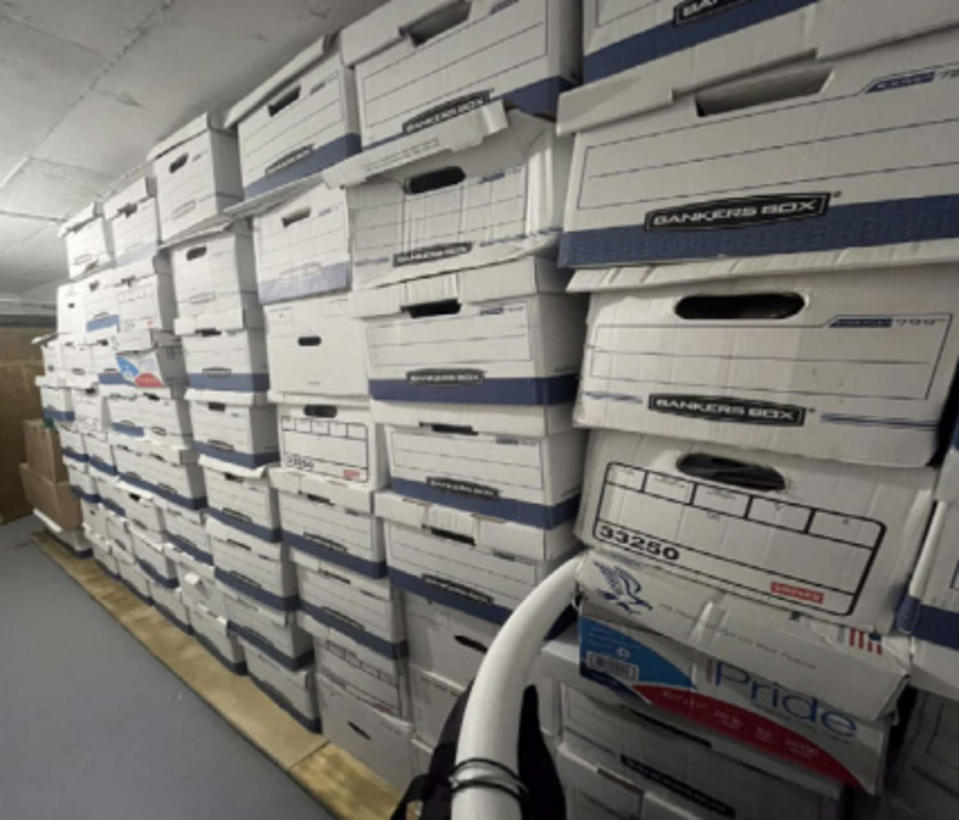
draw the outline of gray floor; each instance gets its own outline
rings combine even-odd
[[[39,527],[35,519],[29,518],[0,527],[0,819],[5,820],[131,820],[167,820],[267,818],[323,820],[330,817],[286,775],[218,717],[61,570],[28,542],[29,533]]]

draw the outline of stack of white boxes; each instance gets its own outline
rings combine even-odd
[[[955,106],[956,92],[947,80],[958,31],[930,31],[959,21],[954,3],[927,3],[919,13],[861,2],[777,4],[623,3],[616,10],[597,0],[585,3],[585,85],[561,98],[558,131],[576,135],[559,262],[577,270],[570,289],[592,294],[575,422],[592,429],[577,534],[591,548],[578,578],[585,598],[579,626],[579,674],[567,678],[560,763],[574,805],[602,804],[610,817],[632,816],[666,800],[678,815],[835,817],[842,788],[881,791],[890,729],[911,662],[909,638],[893,632],[897,609],[920,550],[928,573],[913,580],[913,605],[899,615],[900,626],[930,624],[921,605],[933,585],[943,589],[957,556],[933,461],[959,352],[952,312],[959,299],[955,267],[959,223],[946,215],[959,191],[938,169],[955,161],[957,144],[933,113]],[[620,695],[604,704],[591,680]],[[717,756],[705,766],[703,742]]]

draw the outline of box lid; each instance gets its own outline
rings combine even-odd
[[[155,182],[152,176],[141,176],[105,201],[103,208],[105,217],[111,220],[131,206],[155,196]]]
[[[101,205],[96,202],[92,202],[66,219],[60,226],[58,230],[58,236],[62,238],[68,233],[76,231],[82,228],[87,224],[97,218],[101,215]]]
[[[357,486],[328,477],[303,473],[289,468],[274,466],[268,469],[268,478],[272,486],[280,492],[320,498],[342,507],[367,515],[373,513],[373,490],[361,486]]]
[[[157,143],[148,154],[147,159],[152,161],[156,159],[196,136],[209,130],[223,130],[222,116],[212,112],[207,112],[193,119],[175,131],[171,135]]]
[[[414,24],[446,6],[454,6],[459,4],[450,0],[396,0],[386,3],[345,28],[340,34],[343,59],[347,65],[353,65],[394,43],[409,36],[407,32]]]

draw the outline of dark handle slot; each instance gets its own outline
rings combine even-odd
[[[450,166],[427,172],[407,179],[404,187],[407,194],[416,195],[457,185],[465,179],[465,173],[460,167]]]
[[[300,97],[301,87],[298,85],[286,93],[281,97],[268,105],[268,112],[271,118],[293,103]]]
[[[219,367],[206,367],[208,368],[203,368],[202,373],[209,376],[216,377],[227,377],[232,373],[231,369]]]
[[[314,405],[308,405],[304,407],[304,415],[316,418],[336,418],[338,411],[337,406],[316,404]]]
[[[132,499],[138,503],[141,499],[141,495],[134,493],[127,493],[128,497]],[[131,473],[127,473],[130,475],[134,475],[136,474]]]
[[[225,412],[226,408],[226,404],[219,402],[210,402],[206,404],[209,411],[216,412]]]
[[[328,499],[323,497],[312,494],[307,493],[305,497],[309,500],[317,503],[321,503],[327,505],[332,506],[332,502]]]
[[[165,428],[158,426],[151,426],[151,431],[157,435],[165,437],[168,434]]]
[[[445,315],[454,315],[460,312],[462,305],[457,299],[449,299],[409,306],[400,308],[412,318],[422,318]]]
[[[175,488],[167,483],[161,483],[157,485],[159,488],[171,493],[175,493]]]
[[[118,210],[118,215],[128,218],[137,213],[138,211],[138,203],[130,203],[125,205]]]
[[[97,392],[97,388],[88,388],[83,390],[84,393],[89,396],[94,396]]]
[[[825,86],[832,73],[829,67],[819,67],[749,83],[741,83],[731,87],[703,91],[696,95],[695,99],[698,116],[703,117],[716,115],[760,105],[818,94]]]
[[[403,32],[408,35],[415,46],[419,46],[442,33],[460,24],[468,19],[470,3],[465,0],[456,0],[448,5],[412,23]]]
[[[308,207],[304,207],[293,212],[281,218],[281,223],[283,228],[287,228],[296,223],[308,218],[311,213],[311,209]]]
[[[419,426],[437,433],[474,436],[479,435],[473,428],[467,425],[456,425],[437,423],[429,423],[421,422]]]
[[[207,248],[204,244],[203,246],[191,247],[186,254],[186,261],[192,261],[204,257],[207,252]]]
[[[234,510],[231,508],[223,508],[225,513],[240,520],[246,521],[250,521],[252,520],[250,516],[244,513]]]
[[[205,337],[209,337],[222,335],[222,331],[216,329],[210,328],[206,328],[204,329],[200,329],[197,331],[198,335]]]
[[[188,157],[188,153],[183,153],[169,165],[169,170],[170,174],[175,173],[183,167],[187,163]]]
[[[253,552],[252,548],[245,544],[235,540],[231,538],[228,538],[226,543],[239,549],[244,550],[248,552]]]
[[[455,635],[454,640],[467,648],[483,654],[487,651],[487,647],[483,644],[476,640],[464,635]]]
[[[682,473],[696,478],[714,481],[745,489],[772,492],[784,490],[787,484],[783,476],[772,468],[731,459],[709,455],[704,453],[689,453],[678,460],[677,467]]]
[[[439,528],[430,526],[426,528],[430,533],[438,537],[456,541],[468,545],[475,545],[475,539],[471,537]]]
[[[100,281],[95,280],[88,283],[88,288],[91,292],[97,290],[100,286]]]
[[[348,726],[355,732],[361,736],[368,741],[371,740],[371,736],[361,728],[351,721],[348,721]]]
[[[308,347],[318,347],[321,343],[321,337],[317,336],[303,336],[298,338],[297,342],[299,346]]]
[[[687,296],[681,299],[675,306],[675,313],[682,318],[693,321],[726,320],[785,319],[797,314],[805,307],[805,300],[801,295],[794,293],[754,293],[748,294]]]
[[[150,401],[159,402],[161,399],[157,394],[142,393],[141,395]]]
[[[224,479],[231,482],[239,483],[243,483],[243,477],[239,476],[228,473],[224,473]]]
[[[227,442],[220,440],[212,439],[207,442],[210,446],[220,450],[232,452],[235,449],[233,445]]]

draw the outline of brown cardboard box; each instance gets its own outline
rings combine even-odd
[[[26,463],[37,473],[43,477],[55,482],[67,481],[67,470],[63,461],[59,437],[57,431],[47,427],[43,419],[28,419],[23,422],[23,426],[26,456]]]
[[[83,521],[79,501],[72,491],[67,481],[55,482],[37,473],[26,463],[21,463],[19,467],[24,493],[30,504],[66,530],[78,529]]]

